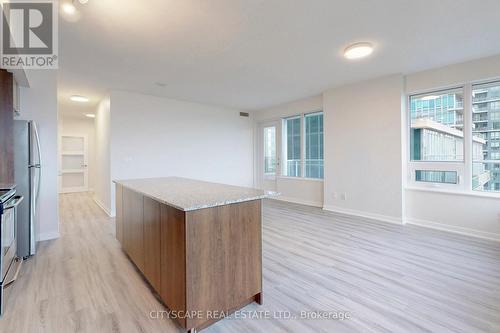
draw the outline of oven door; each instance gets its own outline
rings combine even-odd
[[[6,203],[3,213],[1,217],[1,251],[2,259],[1,280],[3,281],[13,261],[16,256],[16,250],[17,246],[16,241],[16,209],[19,204],[24,198],[21,196],[16,196]]]

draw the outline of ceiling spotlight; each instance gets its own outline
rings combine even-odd
[[[95,118],[95,114],[85,114],[86,117],[91,118]]]
[[[88,3],[89,0],[79,0],[79,1],[81,4],[85,4]]]
[[[373,47],[371,43],[365,42],[359,42],[361,43],[356,43],[351,45],[344,50],[344,57],[348,59],[359,59],[365,57],[369,55],[373,52]]]
[[[70,97],[70,100],[76,102],[85,103],[89,101],[90,100],[86,97],[78,95],[74,95]]]
[[[67,3],[69,2],[65,3],[62,6],[63,11],[67,14],[72,15],[76,13],[76,7],[72,4],[74,3]]]

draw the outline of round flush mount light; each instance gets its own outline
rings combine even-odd
[[[347,47],[344,51],[344,57],[351,60],[354,59],[358,59],[363,58],[373,53],[373,46],[371,43],[365,42],[360,42],[351,45]]]
[[[91,118],[95,118],[95,114],[85,114],[86,117]]]
[[[85,103],[89,101],[90,100],[86,97],[79,95],[74,95],[70,97],[70,100],[76,102]]]
[[[72,15],[76,13],[76,7],[72,4],[74,3],[67,2],[62,5],[62,8],[65,13],[69,15]]]

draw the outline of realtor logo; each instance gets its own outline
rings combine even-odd
[[[1,63],[0,67],[7,69],[54,69],[58,68],[57,45],[57,3],[49,0],[10,0],[3,4],[1,22]]]

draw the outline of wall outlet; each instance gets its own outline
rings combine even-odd
[[[346,199],[347,201],[347,193],[345,192],[343,192],[341,196],[341,199],[345,201]]]
[[[334,192],[333,195],[332,193],[333,199],[338,200],[339,196],[338,192]]]

